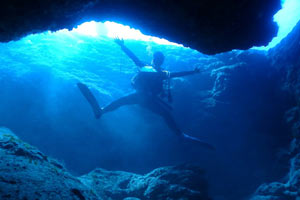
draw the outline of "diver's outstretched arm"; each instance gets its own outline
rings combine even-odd
[[[176,72],[171,72],[170,74],[170,78],[180,77],[194,74],[199,73],[200,73],[200,68],[198,67],[197,66],[194,70],[190,71]]]
[[[144,63],[140,61],[134,53],[124,45],[124,40],[122,39],[116,38],[115,41],[121,48],[123,52],[125,52],[128,57],[132,59],[136,66],[137,65],[139,67],[144,67],[145,65]]]

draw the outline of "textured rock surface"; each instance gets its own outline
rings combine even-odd
[[[208,200],[207,187],[207,183],[204,177],[203,171],[196,167],[187,166],[169,167],[159,168],[143,176],[131,173],[116,171],[116,172],[97,169],[90,173],[79,178],[73,176],[58,162],[46,156],[38,150],[30,145],[24,142],[7,129],[1,127],[0,132],[0,199],[78,199],[82,200],[89,199],[135,200],[142,199],[170,199]]]
[[[32,33],[65,28],[69,29],[87,20],[97,20],[102,21],[107,20],[120,22],[142,30],[146,34],[162,37],[175,42],[180,43],[208,54],[212,54],[220,52],[228,51],[232,49],[245,49],[255,46],[265,45],[276,35],[277,27],[273,21],[273,16],[280,7],[280,0],[268,0],[264,1],[254,0],[247,0],[241,1],[229,0],[175,1],[154,1],[120,0],[110,1],[106,0],[102,1],[94,0],[79,0],[73,1],[69,0],[57,1],[34,0],[26,1],[15,0],[13,1],[1,1],[0,6],[0,41],[4,42],[18,39],[23,36]]]
[[[0,199],[30,199],[28,200],[38,199],[102,199],[95,194],[94,194],[90,188],[81,183],[79,179],[76,178],[66,171],[63,166],[56,161],[47,157],[38,150],[30,145],[22,141],[12,133],[9,130],[1,128],[0,131]]]
[[[208,199],[207,188],[207,183],[204,178],[202,170],[196,167],[186,166],[179,166],[175,167],[167,167],[159,168],[143,176],[135,174],[115,171],[113,172],[100,169],[97,169],[86,175],[80,178],[86,185],[90,185],[90,187],[95,189],[97,193],[99,193],[106,199],[123,199],[133,197],[135,198],[148,200],[155,199],[177,199],[200,200]]]

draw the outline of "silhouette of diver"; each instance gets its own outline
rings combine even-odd
[[[124,105],[132,105],[137,104],[150,110],[163,118],[170,129],[177,135],[185,140],[192,141],[209,149],[214,149],[213,145],[183,133],[175,122],[170,112],[173,108],[166,102],[163,99],[167,97],[169,104],[172,100],[170,90],[170,79],[176,77],[180,77],[195,74],[200,72],[200,68],[196,68],[192,71],[172,72],[162,70],[161,66],[164,61],[164,54],[158,51],[154,53],[152,63],[151,65],[147,65],[140,61],[125,45],[123,39],[116,38],[115,41],[132,61],[133,61],[138,68],[138,73],[132,78],[132,85],[136,92],[120,98],[114,101],[102,108],[100,108],[96,99],[85,85],[81,83],[77,84],[82,93],[86,98],[92,107],[96,118],[100,118],[105,113],[113,111]]]

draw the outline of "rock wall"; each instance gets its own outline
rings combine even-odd
[[[103,199],[108,200],[137,200],[142,199],[146,200],[155,199],[160,200],[170,199],[209,200],[208,193],[208,188],[203,171],[197,167],[189,166],[165,167],[159,168],[145,175],[141,175],[118,171],[108,171],[101,169],[97,169],[90,173],[80,177],[76,177],[70,174],[64,167],[64,166],[55,160],[48,157],[32,146],[24,142],[7,129],[1,127],[0,132],[0,199],[12,199],[35,200],[33,199],[46,200],[53,199],[58,200],[60,199],[99,200]]]
[[[191,117],[186,121],[197,121],[209,136],[215,139],[216,146],[220,149],[222,149],[222,153],[218,152],[218,157],[223,158],[222,163],[222,168],[228,170],[227,174],[233,174],[227,180],[231,183],[227,186],[220,186],[219,181],[217,177],[213,177],[215,186],[221,187],[216,190],[225,196],[225,199],[248,199],[249,191],[253,191],[263,182],[278,180],[286,174],[288,166],[285,155],[279,155],[280,150],[288,148],[291,138],[291,134],[284,134],[288,129],[288,125],[282,120],[285,113],[293,104],[291,96],[288,92],[281,89],[280,73],[275,70],[270,64],[266,52],[262,51],[248,50],[250,51],[238,51],[216,55],[215,57],[216,61],[211,60],[208,66],[212,68],[210,73],[210,77],[213,83],[206,94],[200,93],[193,94],[196,96],[188,99],[197,99],[202,101],[192,110],[201,110],[202,119],[197,119],[200,115]],[[190,85],[200,85],[198,79]],[[241,183],[247,183],[247,185],[241,185]]]
[[[206,54],[213,54],[228,51],[234,49],[247,49],[253,46],[258,46],[267,45],[268,43],[277,32],[277,26],[273,21],[273,15],[280,9],[280,0],[267,0],[263,1],[255,0],[246,0],[242,1],[230,0],[174,1],[160,1],[116,0],[112,1],[106,0],[29,0],[25,2],[20,0],[14,0],[12,1],[1,1],[0,6],[0,41],[5,42],[13,40],[17,40],[26,35],[50,30],[53,31],[66,28],[71,29],[81,23],[92,20],[103,21],[107,20],[119,22],[142,30],[143,33],[165,38],[171,41],[183,44]]]
[[[273,67],[279,71],[282,75],[281,80],[282,89],[289,92],[293,96],[294,100],[294,107],[287,111],[286,115],[286,119],[292,129],[292,133],[295,138],[300,138],[300,55],[300,21],[294,29],[289,36],[282,41],[277,47],[270,50],[269,55]]]
[[[289,173],[278,182],[266,183],[260,186],[252,198],[254,200],[279,200],[283,199],[292,200],[298,199],[300,195],[300,127],[300,89],[300,27],[300,21],[290,35],[277,46],[269,51],[269,57],[272,63],[272,67],[278,70],[282,74],[281,81],[282,89],[289,92],[293,97],[293,106],[286,112],[285,117],[286,122],[290,125],[290,132],[286,131],[284,134],[291,134],[293,137],[289,150],[285,154],[286,160],[289,164]]]

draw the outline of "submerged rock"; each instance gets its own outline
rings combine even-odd
[[[203,171],[197,167],[184,165],[173,167],[165,167],[159,168],[145,175],[140,175],[132,173],[117,171],[109,171],[102,169],[97,169],[81,177],[76,177],[72,175],[57,161],[48,157],[42,153],[36,148],[24,142],[9,130],[5,128],[0,128],[0,199],[77,199],[81,200],[96,199],[130,200],[147,199],[166,199],[171,200],[173,199],[206,200],[210,199],[207,192],[208,191],[207,184]]]
[[[267,184],[262,184],[257,190],[251,200],[295,200],[299,198],[300,198],[300,153],[299,153],[292,159],[291,160],[290,171],[287,177],[288,179],[285,183],[275,182],[274,182]]]
[[[79,179],[73,176],[58,162],[46,156],[34,147],[24,142],[7,129],[1,128],[0,131],[0,199],[58,199],[102,199],[96,194],[94,194],[90,188],[81,183]]]
[[[88,174],[81,177],[82,182],[94,189],[106,199],[124,199],[128,200],[137,198],[138,199],[183,199],[196,200],[209,199],[207,192],[207,183],[204,177],[202,170],[197,167],[182,165],[183,166],[171,167],[165,167],[159,168],[145,175],[139,175],[125,172],[115,171],[117,172],[108,171],[101,169],[97,169]]]
[[[284,178],[287,180],[280,182],[274,182],[267,184],[266,183],[261,185],[257,190],[251,199],[252,200],[297,200],[300,196],[300,157],[299,144],[299,140],[295,139],[294,139],[291,144],[289,155],[293,157],[290,160],[290,169],[288,175]],[[296,155],[294,154],[297,153]]]

